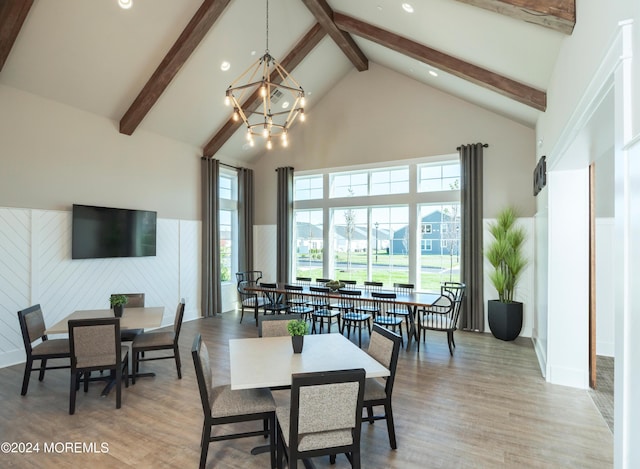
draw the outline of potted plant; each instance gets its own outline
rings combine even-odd
[[[527,264],[527,260],[523,253],[523,245],[526,238],[526,233],[523,227],[517,225],[517,211],[512,207],[508,207],[499,213],[496,222],[489,224],[489,231],[494,239],[489,245],[485,253],[486,257],[494,269],[489,276],[490,280],[498,293],[498,300],[488,300],[488,322],[493,335],[497,338],[505,341],[514,340],[521,331],[523,319],[523,304],[513,300],[514,292],[523,271]]]
[[[301,353],[303,346],[304,335],[308,334],[309,328],[307,322],[301,319],[295,319],[287,322],[287,329],[292,338],[292,344],[294,353]]]
[[[333,291],[337,291],[345,286],[345,283],[337,280],[332,280],[328,282],[325,285]]]
[[[128,298],[125,295],[119,294],[115,295],[111,295],[110,300],[110,304],[114,311],[115,317],[122,317],[124,305],[128,302]]]

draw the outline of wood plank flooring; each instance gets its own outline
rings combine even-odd
[[[613,466],[613,436],[587,391],[547,384],[541,376],[530,339],[520,338],[513,342],[502,342],[487,334],[457,333],[455,357],[449,357],[445,334],[430,333],[420,352],[401,350],[393,402],[399,449],[390,450],[384,421],[362,424],[362,460],[364,468],[605,468]],[[71,468],[84,467],[107,468],[196,468],[199,460],[202,412],[190,351],[194,335],[200,331],[209,347],[216,383],[229,383],[228,338],[255,337],[258,331],[249,319],[238,325],[239,315],[234,312],[215,317],[184,323],[180,339],[183,379],[178,381],[173,360],[143,362],[141,371],[156,371],[156,378],[142,378],[123,392],[122,409],[115,410],[115,392],[101,399],[101,383],[92,384],[88,393],[79,391],[75,416],[68,415],[69,370],[49,370],[41,383],[33,372],[27,396],[20,396],[23,364],[0,369],[0,442],[40,443],[40,452],[27,454],[0,454],[0,468]],[[249,449],[264,442],[260,437],[210,444],[207,468],[269,468],[268,454],[252,456]],[[327,457],[314,460],[316,467],[349,468],[346,457],[339,455],[335,467],[330,465]],[[80,443],[79,447],[44,453],[43,445],[53,443]],[[83,451],[82,443],[97,446],[94,451]],[[107,452],[101,452],[102,443],[108,444]]]

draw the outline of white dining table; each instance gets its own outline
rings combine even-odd
[[[341,334],[332,332],[331,334],[314,334],[304,336],[304,345],[302,353],[293,353],[291,337],[267,337],[229,340],[231,390],[267,387],[291,386],[292,374],[299,373],[364,368],[367,378],[389,376],[389,370]]]

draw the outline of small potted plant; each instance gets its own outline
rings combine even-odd
[[[335,292],[344,287],[345,287],[345,283],[337,280],[332,280],[328,282],[325,285],[333,291]]]
[[[125,295],[119,294],[115,295],[111,295],[110,300],[110,304],[114,311],[115,317],[122,317],[124,305],[128,302],[128,298]]]
[[[485,254],[494,270],[490,273],[489,277],[498,294],[498,300],[488,300],[488,320],[491,331],[496,338],[507,341],[514,340],[521,331],[523,319],[523,303],[514,300],[514,294],[515,288],[527,264],[527,260],[523,252],[523,245],[526,238],[526,233],[523,227],[517,224],[517,213],[515,209],[508,207],[499,213],[496,222],[489,224],[489,231],[494,238],[489,245]]]
[[[303,347],[304,335],[308,334],[309,328],[307,322],[301,319],[295,319],[287,322],[287,329],[292,338],[292,344],[294,353],[301,353]]]

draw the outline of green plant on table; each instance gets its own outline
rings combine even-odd
[[[301,319],[290,320],[287,324],[287,330],[291,336],[303,336],[308,334],[309,330],[309,326],[307,322]]]
[[[128,297],[124,295],[112,295],[110,298],[110,303],[111,307],[120,306],[124,306],[128,301]]]

